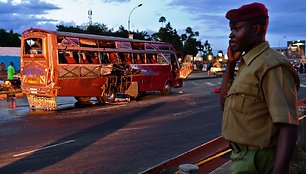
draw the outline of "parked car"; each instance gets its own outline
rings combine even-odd
[[[226,69],[226,64],[220,64],[222,65],[217,67],[215,66],[211,67],[209,72],[208,75],[212,75],[211,74],[218,76],[222,76],[224,73]]]

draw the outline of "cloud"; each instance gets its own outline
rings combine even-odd
[[[226,47],[229,31],[228,22],[225,16],[226,12],[230,9],[237,8],[244,4],[251,3],[251,0],[194,0],[190,1],[182,0],[155,0],[153,4],[143,1],[145,6],[135,12],[136,13],[146,8],[146,3],[151,5],[149,10],[144,12],[142,18],[150,22],[150,13],[154,13],[155,17],[165,16],[167,19],[178,32],[183,32],[188,25],[195,31],[199,31],[201,40],[209,40],[213,42],[214,39],[221,44],[217,44],[222,48]],[[61,14],[66,13],[80,4],[84,5],[84,8],[100,5],[102,12],[104,7],[117,9],[116,13],[107,25],[124,25],[124,21],[114,17],[120,16],[121,19],[127,16],[126,10],[117,10],[130,5],[131,10],[134,3],[140,0],[101,0],[86,2],[79,0],[72,0],[59,3],[59,0],[55,0],[46,2],[43,0],[21,0],[18,4],[11,0],[7,0],[7,2],[0,1],[0,27],[8,30],[12,29],[20,33],[24,30],[30,27],[38,27],[48,29],[56,29],[55,25],[59,23],[70,24],[75,24],[77,19],[79,23],[84,22],[87,18],[81,15],[71,17],[71,13],[62,17]],[[296,36],[306,36],[306,24],[305,26],[306,17],[305,13],[306,9],[305,0],[297,0],[293,1],[283,0],[274,1],[266,0],[258,0],[266,5],[269,11],[270,18],[270,22],[268,30],[268,36],[273,34],[274,40],[278,46],[278,40],[284,36]],[[149,31],[149,33],[154,33],[154,24],[146,24],[143,30]],[[96,20],[106,21],[108,16],[105,15]],[[138,21],[135,13],[133,20]],[[66,20],[76,20],[70,22]],[[155,26],[155,31],[159,28]],[[142,21],[141,23],[146,23]]]
[[[173,0],[167,4],[170,8],[174,8],[189,12],[191,15],[192,20],[197,21],[197,25],[195,26],[200,32],[200,37],[214,39],[219,40],[223,37],[225,42],[228,38],[229,31],[228,26],[228,22],[225,16],[227,11],[234,8],[238,8],[242,5],[252,3],[252,1],[248,0],[217,0],[195,0],[191,1],[181,0]],[[305,25],[306,17],[305,13],[306,7],[305,0],[296,0],[292,1],[284,0],[271,1],[267,0],[258,0],[265,4],[268,9],[269,15],[270,16],[269,23],[268,34],[274,36],[272,43],[274,42],[274,46],[277,45],[279,38],[286,36],[290,40],[289,36],[305,39],[306,33],[306,23]]]
[[[108,3],[116,2],[119,3],[117,2],[122,3],[127,3],[131,1],[132,0],[103,0],[103,2]]]
[[[4,2],[0,2],[1,9],[0,14],[16,14],[14,13],[23,14],[34,15],[45,14],[50,10],[55,10],[60,9],[59,7],[53,4],[45,2],[38,0],[29,0],[27,1],[21,1],[21,2],[17,4],[13,4],[13,2],[12,1]]]
[[[14,15],[8,14],[3,14],[5,15],[0,15],[5,26],[1,26],[2,24],[1,25],[0,23],[0,28],[4,28],[8,30],[14,29],[12,30],[16,31],[21,32],[25,29],[32,27],[38,27],[47,24],[49,24],[49,27],[51,22],[56,22],[56,20],[48,19],[47,19],[43,17],[37,17],[33,15],[22,15],[18,14]]]
[[[56,21],[58,20],[51,19],[47,19],[43,17],[39,17],[39,15],[47,14],[49,10],[57,10],[61,8],[57,6],[56,5],[38,0],[28,0],[26,1],[22,1],[19,3],[14,3],[11,1],[4,2],[0,1],[0,20],[1,18],[0,28],[5,28],[3,29],[9,30],[13,29],[15,32],[19,32],[20,33],[25,29],[31,27],[38,27],[44,25],[51,27],[51,23]]]

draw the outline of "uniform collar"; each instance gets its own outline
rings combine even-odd
[[[243,59],[246,64],[247,65],[248,65],[259,55],[267,49],[271,47],[270,46],[268,42],[266,41],[258,45],[252,49],[247,53],[244,56],[243,54]]]

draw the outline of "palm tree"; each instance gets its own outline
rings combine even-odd
[[[162,15],[159,19],[159,23],[160,21],[162,23],[162,27],[163,27],[163,23],[167,22],[166,21],[166,18],[163,16]]]

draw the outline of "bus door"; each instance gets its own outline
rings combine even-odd
[[[33,34],[31,32],[31,37],[27,37],[27,33],[23,36],[21,48],[22,48],[21,59],[21,65],[22,87],[22,91],[27,94],[28,99],[30,106],[35,106],[40,108],[56,107],[55,98],[55,94],[56,92],[51,89],[51,74],[53,70],[50,66],[51,65],[53,66],[52,60],[47,59],[51,53],[48,49],[48,44],[47,33],[38,32]]]
[[[180,66],[175,55],[172,53],[162,53],[162,58],[163,56],[165,60],[163,61],[166,61],[170,66],[169,74],[172,74],[172,78],[175,79],[179,77],[179,72]],[[163,62],[161,63],[165,64],[165,62]]]

